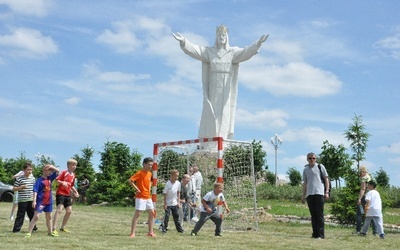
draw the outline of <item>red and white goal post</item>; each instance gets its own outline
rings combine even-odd
[[[170,177],[170,170],[177,169],[180,173],[180,177],[189,172],[190,167],[196,165],[202,174],[204,182],[202,187],[201,198],[208,192],[213,190],[213,184],[216,182],[224,183],[224,196],[231,210],[229,214],[223,213],[222,205],[218,204],[218,210],[224,218],[224,229],[239,230],[258,230],[258,224],[257,211],[256,188],[252,143],[240,141],[226,140],[221,137],[215,137],[169,142],[155,143],[153,150],[153,168],[152,199],[157,210],[163,214],[162,201],[157,207],[157,196],[161,195],[163,187]]]

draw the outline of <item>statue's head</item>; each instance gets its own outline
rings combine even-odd
[[[228,28],[223,25],[221,25],[217,27],[216,32],[216,36],[215,45],[216,47],[223,46],[226,50],[229,46],[229,41],[228,32]]]

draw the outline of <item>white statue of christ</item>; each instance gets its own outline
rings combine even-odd
[[[198,138],[222,137],[225,139],[233,139],[238,86],[238,79],[239,63],[247,60],[257,54],[262,43],[266,41],[269,35],[262,35],[256,42],[249,46],[244,48],[234,47],[229,46],[228,28],[221,25],[216,29],[216,38],[214,47],[202,46],[195,45],[191,43],[179,33],[173,33],[173,37],[180,42],[181,49],[190,56],[202,62],[203,103],[203,107]]]

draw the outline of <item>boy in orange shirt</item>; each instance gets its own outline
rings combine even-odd
[[[148,232],[147,236],[156,237],[153,231],[154,217],[154,208],[153,203],[151,197],[151,184],[152,174],[151,172],[153,164],[153,159],[150,157],[148,157],[143,160],[143,169],[134,174],[128,181],[131,186],[136,190],[135,201],[135,212],[132,221],[130,238],[134,238],[138,219],[142,211],[147,210],[148,212]]]

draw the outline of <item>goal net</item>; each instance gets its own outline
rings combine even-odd
[[[252,144],[248,142],[225,140],[219,136],[214,138],[207,138],[154,144],[154,154],[153,187],[153,201],[155,202],[159,217],[164,215],[162,192],[166,182],[170,179],[170,170],[177,169],[180,173],[180,179],[185,173],[189,174],[189,170],[191,166],[197,166],[203,177],[203,183],[201,191],[201,198],[208,192],[213,190],[213,184],[216,182],[224,182],[224,195],[230,210],[229,214],[223,211],[222,215],[224,219],[223,226],[225,230],[258,230],[258,224],[257,214],[256,191]],[[214,227],[214,223],[206,223],[204,227],[210,226]]]

